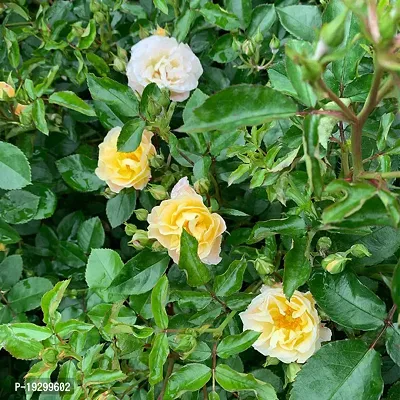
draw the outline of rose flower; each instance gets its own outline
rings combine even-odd
[[[181,236],[183,229],[196,238],[198,242],[198,254],[201,260],[207,264],[217,264],[221,261],[220,252],[222,238],[222,234],[226,229],[225,222],[221,216],[215,213],[211,213],[208,208],[204,205],[202,197],[189,185],[188,178],[184,177],[176,184],[171,193],[171,199],[162,201],[160,205],[153,208],[147,219],[149,223],[148,231],[150,238],[156,239],[167,249],[170,256],[176,263],[179,261],[180,243]]]
[[[187,44],[179,43],[173,38],[154,35],[142,40],[132,47],[130,60],[127,66],[127,74],[129,86],[141,94],[146,86],[151,83],[156,83],[159,88],[166,88],[170,90],[170,96],[173,101],[182,101],[188,98],[191,90],[195,89],[198,85],[198,80],[204,71],[199,60]]]
[[[115,127],[108,132],[103,141],[99,146],[99,153],[98,166],[95,171],[96,175],[102,180],[106,182],[109,187],[113,192],[118,193],[125,188],[133,187],[138,190],[144,189],[151,177],[151,172],[149,162],[149,158],[153,156],[156,152],[151,140],[153,133],[144,129],[141,142],[135,151],[126,153],[117,151],[117,141],[121,131],[121,127]]]
[[[260,294],[255,297],[245,312],[240,313],[244,330],[251,330],[262,333],[252,346],[263,355],[277,358],[285,363],[297,362],[302,364],[319,349],[322,341],[330,341],[332,332],[322,324],[316,309],[314,300],[310,292],[304,293],[295,291],[289,302],[286,298],[281,285],[274,287],[263,286]]]

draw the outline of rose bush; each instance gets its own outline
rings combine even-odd
[[[400,10],[398,1],[370,0],[277,0],[266,2],[259,0],[116,0],[19,0],[1,3],[0,90],[0,398],[84,400],[258,399],[263,400],[400,399],[400,336],[397,307],[400,303],[400,225],[399,184],[400,144],[398,110],[400,60],[398,55]]]

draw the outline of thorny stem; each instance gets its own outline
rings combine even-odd
[[[393,326],[392,325],[393,318],[397,308],[398,307],[394,304],[390,310],[388,314],[386,319],[384,321],[384,326],[375,339],[371,344],[369,348],[369,349],[373,349],[376,345],[389,326]]]
[[[380,179],[378,178],[385,179],[391,179],[400,178],[400,171],[392,171],[388,172],[380,172],[363,173],[361,176],[361,178],[368,179]]]
[[[217,347],[218,343],[219,342],[215,341],[213,346],[212,353],[212,391],[215,392],[215,374],[217,359]]]

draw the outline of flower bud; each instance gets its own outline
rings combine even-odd
[[[256,270],[261,276],[266,275],[268,275],[274,272],[275,268],[274,264],[271,261],[268,257],[264,256],[259,256],[254,262],[254,266]]]
[[[170,338],[170,342],[169,342],[172,349],[177,352],[187,352],[193,350],[197,343],[197,341],[195,337],[189,334],[179,334]]]
[[[260,30],[261,29],[257,29],[257,30],[256,34],[252,37],[252,41],[253,41],[258,44],[262,43],[263,39],[264,39],[262,34]]]
[[[117,53],[118,57],[124,60],[125,62],[127,59],[127,51],[121,47],[119,46],[117,46]]]
[[[245,55],[249,56],[249,57],[253,55],[255,51],[255,47],[252,41],[250,40],[245,40],[242,45],[242,51]]]
[[[327,271],[332,274],[337,274],[343,271],[348,260],[352,260],[350,258],[346,258],[344,254],[345,253],[334,253],[336,254],[331,254],[323,259],[321,264],[323,268]]]
[[[156,168],[161,168],[164,164],[164,158],[161,154],[157,154],[152,157],[151,157],[149,161],[151,166],[151,167]]]
[[[18,103],[14,110],[14,114],[19,116],[24,110],[27,106],[28,105],[25,105]]]
[[[321,65],[317,60],[305,59],[304,59],[302,63],[302,68],[303,78],[307,81],[315,82],[316,81],[321,77],[323,70],[322,66]]]
[[[148,212],[146,209],[138,209],[134,211],[136,218],[140,221],[145,221],[147,220]]]
[[[209,180],[205,178],[202,178],[200,179],[194,183],[194,188],[196,192],[202,195],[207,194],[210,188],[210,182]]]
[[[324,24],[321,29],[320,36],[320,40],[322,40],[327,46],[331,48],[335,48],[339,46],[343,42],[345,34],[345,22],[348,14],[346,10],[328,23]]]
[[[235,37],[233,37],[232,46],[233,51],[238,52],[240,51],[242,43],[241,45],[241,42]]]
[[[325,236],[319,238],[316,246],[318,251],[323,253],[330,249],[332,242],[330,238]]]
[[[159,99],[159,103],[162,107],[166,108],[169,106],[170,102],[170,94],[168,89],[164,88],[162,88],[161,91],[161,95]]]
[[[371,254],[368,250],[367,247],[361,244],[354,244],[350,249],[350,253],[354,256],[358,258],[369,257],[371,256]]]
[[[143,250],[146,246],[150,244],[150,238],[149,240],[147,231],[142,230],[138,229],[134,234],[129,244],[137,250]]]
[[[157,29],[152,32],[154,35],[163,36],[168,36],[168,32],[163,28],[157,25]]]
[[[159,185],[148,185],[150,186],[148,190],[152,196],[154,198],[157,200],[163,200],[167,198],[168,196],[168,194],[166,190],[163,186]]]
[[[45,348],[41,353],[41,357],[44,363],[48,365],[53,365],[57,364],[58,351],[56,349],[52,348]]]
[[[122,59],[118,57],[117,56],[114,60],[113,65],[114,70],[118,71],[116,72],[121,72],[121,73],[125,72],[126,68],[126,62]]]
[[[278,38],[274,35],[270,41],[269,46],[272,53],[275,54],[278,52],[280,46],[280,42]]]
[[[105,21],[105,17],[103,13],[101,12],[95,12],[94,15],[94,19],[96,23],[100,24]]]
[[[130,236],[134,235],[134,234],[137,230],[137,229],[136,225],[128,223],[126,223],[125,226],[125,231],[126,235]]]
[[[90,10],[93,14],[94,13],[101,10],[101,7],[96,0],[92,0],[90,3]]]
[[[301,369],[301,366],[297,363],[293,362],[295,363],[291,363],[284,366],[285,372],[285,384],[291,383],[294,382],[295,379],[298,373]]]
[[[0,252],[5,252],[7,249],[5,245],[6,244],[0,243]]]

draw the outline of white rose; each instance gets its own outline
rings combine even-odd
[[[188,98],[191,90],[195,89],[198,85],[198,80],[204,71],[199,60],[187,44],[177,42],[175,38],[166,37],[155,35],[142,40],[132,47],[130,60],[127,66],[127,74],[129,86],[141,94],[146,86],[151,83],[156,83],[159,88],[166,88],[170,90],[170,96],[173,101],[183,101]]]
[[[255,297],[245,312],[240,313],[244,330],[251,330],[262,333],[252,346],[263,355],[277,358],[286,364],[294,362],[303,363],[319,349],[322,341],[330,341],[332,332],[322,324],[316,309],[314,300],[310,292],[304,293],[295,291],[289,302],[286,298],[281,285],[273,287],[262,286],[260,295]]]

